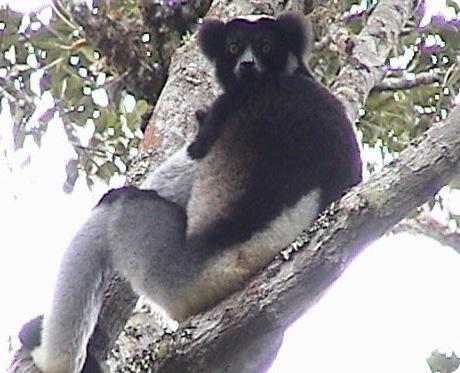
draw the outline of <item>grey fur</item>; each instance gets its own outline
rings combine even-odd
[[[153,190],[157,191],[159,195],[166,199],[176,203],[185,208],[189,199],[197,162],[189,157],[187,153],[188,144],[179,150],[154,171],[149,174],[139,187],[142,189]]]
[[[106,227],[107,222],[106,211],[102,208],[95,208],[87,221],[73,239],[62,260],[56,284],[51,311],[44,317],[40,348],[36,348],[32,353],[36,365],[45,373],[71,373],[80,371],[85,361],[86,355],[86,346],[95,326],[102,303],[104,291],[110,271],[105,259],[105,253],[109,246]]]
[[[183,209],[162,199],[149,197],[132,198],[129,190],[113,202],[101,203],[95,207],[89,218],[73,239],[63,258],[55,287],[54,302],[50,313],[44,316],[41,345],[32,352],[35,363],[44,373],[76,373],[80,371],[85,361],[87,344],[96,324],[107,282],[115,269],[126,276],[135,290],[153,299],[166,310],[174,313],[175,292],[189,282],[194,274],[192,258],[183,258],[191,266],[183,276],[179,276],[178,265],[182,271],[186,263],[176,260],[183,251],[185,231],[185,217]]]

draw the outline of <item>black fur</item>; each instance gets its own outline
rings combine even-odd
[[[226,29],[225,25],[222,21],[216,20],[207,20],[202,26],[200,34],[200,45],[203,52],[210,60],[214,60],[217,56],[222,54],[226,45],[221,42],[225,36]]]
[[[22,345],[30,351],[41,344],[41,334],[43,319],[43,315],[39,315],[22,326],[22,327],[18,335],[18,337]]]
[[[274,20],[265,18],[258,21],[234,20],[226,24],[214,22],[203,27],[200,38],[203,51],[215,62],[217,75],[226,93],[218,97],[205,116],[201,116],[202,123],[195,139],[187,150],[193,159],[202,159],[212,152],[219,154],[223,147],[241,149],[242,154],[237,156],[235,169],[240,168],[236,177],[246,178],[244,182],[244,191],[234,205],[226,207],[230,210],[226,217],[214,222],[203,232],[188,239],[191,246],[202,246],[217,249],[246,240],[254,233],[264,228],[286,208],[294,206],[300,199],[314,189],[321,189],[321,209],[340,196],[344,190],[361,181],[361,162],[358,147],[352,127],[340,102],[331,94],[329,90],[306,74],[285,73],[289,52],[297,57],[301,71],[308,71],[299,56],[307,47],[301,23],[295,16],[287,15]],[[235,74],[238,57],[229,55],[223,47],[236,41],[243,49],[250,45],[266,69],[262,72],[254,70],[241,75]],[[257,55],[259,40],[270,40],[273,52],[267,56]],[[226,139],[224,146],[217,142],[225,133]]]
[[[125,198],[134,199],[139,198],[144,199],[146,198],[161,199],[157,192],[153,190],[143,190],[133,186],[127,186],[114,189],[110,190],[106,193],[105,193],[96,206],[98,206],[106,204],[110,205],[118,202],[120,198]]]
[[[306,22],[292,13],[284,13],[277,17],[276,21],[284,36],[284,40],[288,45],[289,50],[297,56],[301,57],[309,51],[313,42],[313,33],[310,22]]]
[[[299,17],[291,13],[284,13],[276,19],[262,18],[256,22],[252,22],[245,19],[235,19],[225,24],[217,20],[211,20],[204,23],[200,32],[199,40],[200,46],[205,56],[216,65],[216,77],[225,89],[235,83],[237,83],[233,68],[241,54],[232,55],[228,53],[227,49],[230,44],[235,43],[240,46],[241,53],[247,45],[252,45],[255,53],[261,58],[261,47],[264,41],[270,41],[273,53],[263,56],[265,67],[272,73],[278,73],[286,67],[288,53],[291,52],[301,62],[303,55],[310,47],[311,41],[311,26],[307,27],[308,33],[305,28],[306,23]],[[305,65],[300,62],[297,73],[312,76]]]

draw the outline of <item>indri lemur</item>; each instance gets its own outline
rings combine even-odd
[[[269,263],[278,252],[314,221],[319,212],[348,188],[361,180],[361,162],[357,142],[351,125],[342,106],[329,90],[313,79],[303,60],[310,36],[306,33],[302,19],[291,14],[284,14],[275,19],[265,17],[255,21],[236,19],[226,23],[217,20],[204,22],[199,35],[199,44],[206,57],[214,64],[217,78],[224,91],[205,112],[199,115],[200,126],[194,141],[156,171],[143,190],[129,187],[111,191],[103,197],[73,240],[64,256],[57,282],[51,311],[44,316],[41,338],[39,333],[31,347],[41,344],[31,352],[36,365],[46,373],[78,373],[85,364],[87,343],[93,331],[101,307],[103,291],[111,274],[116,270],[126,277],[137,292],[148,297],[178,320],[211,307],[230,293],[236,290],[257,270]],[[32,334],[26,327],[22,337]]]

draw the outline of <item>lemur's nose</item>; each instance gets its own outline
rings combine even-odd
[[[255,66],[255,62],[253,61],[241,61],[240,64],[240,68],[243,69],[247,69],[254,68]]]

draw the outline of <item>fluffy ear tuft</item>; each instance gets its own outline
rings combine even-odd
[[[286,12],[278,16],[276,20],[280,27],[292,52],[300,57],[305,54],[310,53],[313,42],[313,31],[310,19],[291,12]]]
[[[225,39],[225,25],[222,21],[216,20],[207,20],[201,27],[199,34],[199,44],[205,56],[211,60],[215,60],[218,55],[224,50]]]

